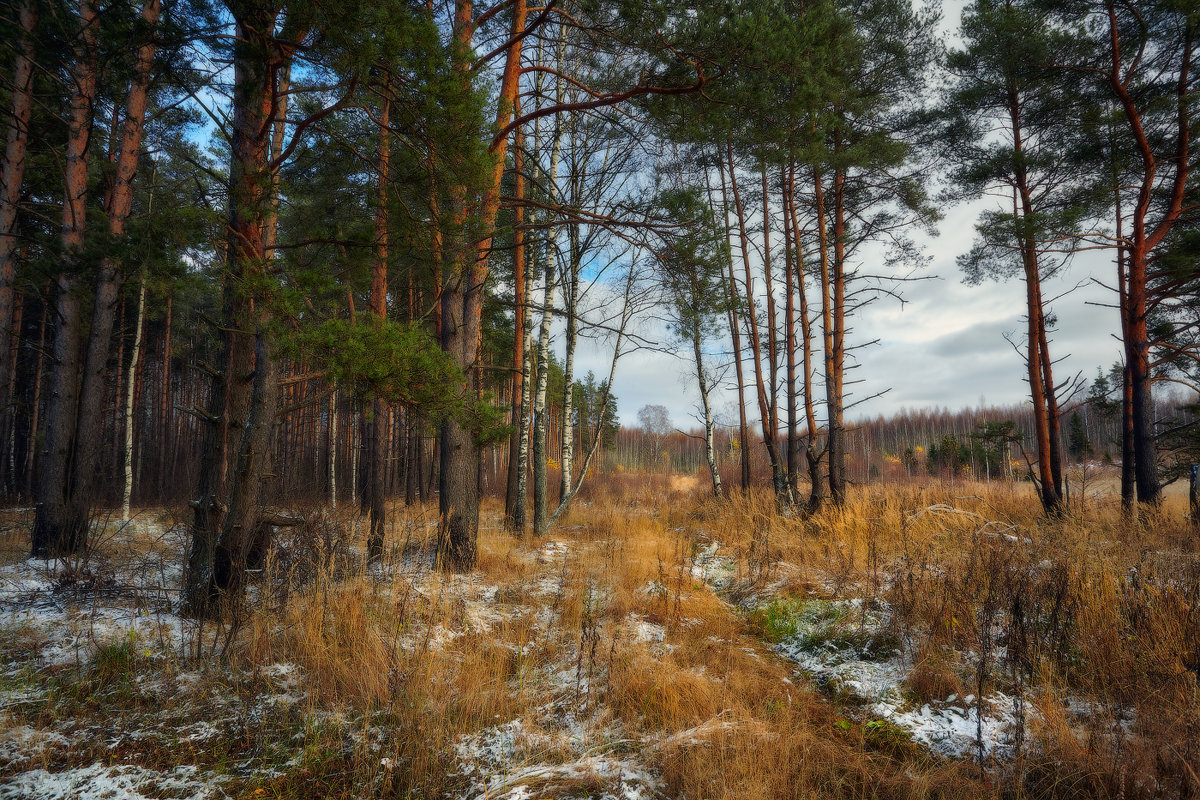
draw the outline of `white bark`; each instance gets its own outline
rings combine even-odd
[[[144,325],[146,286],[144,270],[139,283],[139,294],[136,318],[134,339],[128,364],[124,408],[125,425],[124,436],[124,482],[122,500],[122,520],[127,522],[130,518],[132,488],[134,471],[133,466],[134,444],[133,410],[137,369]]]
[[[702,407],[705,430],[705,455],[710,472],[714,496],[718,498],[722,497],[722,490],[721,481],[715,455],[714,438],[714,425],[709,393],[710,387],[704,365],[699,326],[693,325],[692,339],[694,356]]]
[[[328,431],[328,476],[331,511],[336,513],[338,496],[337,485],[338,393],[335,389],[331,395]]]
[[[579,264],[576,257],[578,233],[577,226],[572,225],[570,233],[572,243],[570,257],[568,261],[568,272],[564,280],[564,303],[567,320],[564,368],[564,388],[562,405],[560,501],[567,496],[571,489],[574,452],[573,396],[573,376],[574,360],[578,336],[577,308],[579,289]]]
[[[523,353],[524,353],[521,409],[522,413],[518,423],[518,452],[517,505],[522,511],[522,519],[527,504],[528,486],[527,478],[529,459],[529,434],[532,412],[531,406],[532,392],[531,377],[534,354],[532,350],[532,315],[529,300],[532,296],[534,285],[533,275],[535,268],[535,260],[531,257],[525,271],[525,281],[524,294],[526,301],[524,308],[518,310],[524,317],[523,329]],[[530,252],[535,252],[531,247]]]

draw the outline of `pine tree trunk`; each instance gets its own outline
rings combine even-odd
[[[1132,513],[1136,496],[1136,486],[1134,472],[1134,450],[1132,404],[1132,381],[1127,357],[1122,370],[1120,427],[1121,463],[1120,495],[1123,512],[1128,515]],[[1129,325],[1127,283],[1127,249],[1122,245],[1118,245],[1117,268],[1119,309],[1123,342],[1129,340]],[[1117,188],[1115,205],[1116,219],[1116,237],[1118,242],[1123,242],[1123,217],[1120,190]]]
[[[327,457],[327,468],[329,500],[332,512],[336,514],[338,497],[337,472],[338,426],[338,393],[335,387],[330,397],[330,402],[327,435],[328,448]]]
[[[271,449],[279,396],[278,374],[271,347],[271,334],[266,327],[271,321],[261,302],[255,311],[259,316],[259,326],[255,334],[255,364],[250,413],[238,451],[237,462],[231,481],[229,508],[214,554],[212,589],[212,598],[226,618],[236,614],[242,602],[248,561],[253,550],[265,551],[269,543],[263,540],[265,530],[259,526],[260,501],[264,479],[271,474]]]
[[[36,458],[37,449],[35,445],[40,425],[45,367],[46,341],[49,319],[50,303],[43,299],[41,318],[39,324],[39,333],[33,378],[32,400],[28,433],[28,441],[25,454],[25,465],[24,496],[31,499],[35,497],[34,490],[35,476],[40,470],[40,464]]]
[[[845,174],[839,170],[834,174],[834,208],[833,257],[831,266],[832,330],[829,339],[831,346],[827,363],[826,386],[827,409],[829,418],[828,443],[830,498],[836,507],[844,507],[847,490],[846,465],[847,451],[844,418],[845,320]]]
[[[813,388],[813,355],[811,318],[808,303],[806,278],[799,238],[800,228],[795,206],[793,173],[786,212],[791,220],[791,226],[795,240],[795,271],[798,296],[803,377],[801,383],[802,398],[807,430],[805,448],[805,455],[810,483],[810,491],[804,513],[813,514],[819,511],[823,501],[822,484],[820,472],[822,452],[818,445],[818,437]],[[818,219],[820,259],[825,260],[826,246],[823,230]],[[814,182],[819,189],[820,184],[819,177]]]
[[[528,299],[532,284],[532,272],[527,272],[524,225],[524,209],[521,203],[524,198],[522,135],[519,126],[514,132],[513,156],[514,170],[514,193],[515,199],[513,229],[514,341],[512,372],[511,423],[514,429],[509,441],[504,520],[506,527],[519,535],[523,535],[526,521],[526,476],[528,452],[526,443],[528,426],[526,419],[529,406],[528,358],[530,317]]]
[[[766,332],[769,381],[767,388],[768,409],[771,420],[771,430],[772,440],[778,450],[779,426],[778,392],[779,382],[779,349],[777,315],[774,291],[774,273],[770,237],[771,227],[770,202],[767,165],[765,159],[760,162],[762,200],[763,258],[764,291],[767,314],[767,328]],[[780,477],[786,480],[786,468],[782,459],[777,454],[777,459],[780,463],[778,472]],[[791,502],[790,483],[784,491],[789,506]]]
[[[166,502],[166,488],[175,486],[175,475],[178,458],[176,444],[172,398],[172,372],[171,367],[172,355],[173,317],[173,298],[168,295],[164,325],[162,355],[162,367],[160,397],[160,422],[162,429],[161,444],[166,454],[159,472],[157,494],[161,502]]]
[[[32,538],[32,552],[34,556],[51,557],[77,552],[86,547],[87,527],[72,523],[68,505],[71,492],[70,469],[75,432],[80,364],[81,327],[78,273],[82,265],[80,252],[84,244],[88,175],[88,149],[96,91],[96,66],[98,11],[94,0],[79,0],[80,37],[74,55],[69,123],[66,148],[65,185],[61,233],[63,268],[57,278],[56,318],[44,454],[36,493],[37,507]]]
[[[233,54],[234,77],[230,172],[229,218],[223,296],[223,322],[220,339],[221,366],[214,374],[184,596],[184,611],[195,616],[212,616],[238,604],[244,564],[239,561],[249,550],[241,544],[252,536],[262,474],[252,470],[265,465],[264,441],[268,446],[275,420],[262,414],[278,400],[258,396],[275,378],[268,328],[269,304],[261,294],[267,284],[265,231],[270,214],[272,178],[269,167],[269,138],[263,135],[274,107],[275,77],[271,61],[276,50],[272,36],[276,23],[276,10],[266,3],[240,5]],[[236,457],[240,481],[231,481],[231,457]],[[222,558],[231,559],[217,570],[217,549],[223,540]],[[249,428],[255,420],[266,425],[266,431]]]
[[[739,428],[740,487],[744,493],[749,490],[751,480],[751,471],[747,421],[745,407],[745,381],[743,372],[742,351],[739,316],[738,311],[739,300],[733,262],[732,250],[728,262],[727,284],[729,299],[729,327],[731,336],[737,388]],[[721,181],[721,205],[725,240],[729,241],[730,235],[728,220],[728,202],[724,162],[718,151],[718,169]]]
[[[478,528],[480,451],[472,433],[457,419],[449,418],[442,425],[440,497],[439,504],[441,520],[437,559],[444,569],[461,572],[474,568]],[[488,260],[492,243],[490,234],[471,247],[464,241],[456,241],[444,272],[441,342],[444,350],[454,358],[467,377],[478,379],[478,358],[482,334],[482,308],[488,272]],[[480,223],[484,231],[494,231],[508,144],[506,129],[511,120],[517,99],[526,5],[525,0],[513,0],[510,42],[497,103],[496,135],[489,148],[493,169],[480,198]],[[469,51],[474,26],[472,0],[456,0],[454,37],[459,47],[459,59]],[[468,82],[469,65],[460,59],[453,67]],[[459,187],[460,201],[466,187]],[[470,387],[464,385],[459,388],[466,393]]]
[[[796,378],[796,355],[798,348],[796,341],[795,305],[796,283],[795,274],[799,251],[793,248],[793,243],[798,241],[798,232],[793,232],[791,212],[793,184],[790,171],[781,171],[781,201],[782,205],[785,255],[785,285],[784,334],[783,339],[786,351],[786,373],[787,430],[786,453],[787,477],[789,491],[795,499],[798,486],[798,480],[801,452],[800,446]]]
[[[1126,304],[1124,310],[1126,318],[1125,360],[1128,386],[1126,393],[1129,409],[1129,434],[1131,439],[1133,480],[1138,503],[1156,506],[1161,499],[1161,489],[1158,482],[1154,435],[1150,364],[1150,342],[1147,321],[1146,247],[1135,242],[1128,252],[1128,270]]]
[[[1151,342],[1148,327],[1149,296],[1148,267],[1158,248],[1182,219],[1184,204],[1191,182],[1192,159],[1190,148],[1193,124],[1190,117],[1195,95],[1192,67],[1194,26],[1183,25],[1183,39],[1172,55],[1180,58],[1174,81],[1174,149],[1160,160],[1173,170],[1168,192],[1158,192],[1160,159],[1151,138],[1160,134],[1148,132],[1137,98],[1129,91],[1133,76],[1122,66],[1122,32],[1114,2],[1105,5],[1109,31],[1111,69],[1104,75],[1129,127],[1130,143],[1141,159],[1137,200],[1132,212],[1130,237],[1124,241],[1126,274],[1122,312],[1127,380],[1126,399],[1128,404],[1134,483],[1139,504],[1158,505],[1162,497],[1162,485],[1158,482],[1151,369]],[[1155,225],[1147,225],[1152,208],[1162,214]],[[1130,72],[1136,70],[1142,59],[1135,58]]]
[[[16,366],[10,358],[10,333],[13,327],[16,265],[18,256],[16,221],[24,174],[31,113],[34,69],[34,44],[32,34],[37,22],[37,10],[33,0],[24,0],[17,12],[21,32],[13,66],[13,80],[11,92],[11,114],[3,163],[0,167],[0,390],[6,391],[5,401],[0,408],[0,452],[7,464],[14,444],[11,437],[12,419],[11,400],[7,391]],[[12,479],[12,470],[8,469],[6,478]]]
[[[376,324],[382,326],[387,318],[388,265],[389,239],[388,200],[390,141],[389,119],[390,111],[390,81],[385,84],[380,114],[377,151],[376,211],[374,220],[375,260],[373,265],[370,307]],[[386,403],[378,397],[373,400],[368,445],[368,461],[363,504],[369,509],[368,559],[375,560],[382,556],[386,520],[386,510],[384,494],[384,474],[386,463]]]
[[[70,529],[85,530],[95,495],[103,437],[102,431],[109,358],[120,285],[123,278],[123,265],[109,256],[102,260],[95,289],[92,319],[83,366],[69,507]],[[109,235],[116,242],[123,237],[133,201],[133,182],[138,165],[155,51],[152,34],[138,51],[117,153],[112,188],[106,203]],[[161,0],[145,0],[142,9],[142,16],[150,32],[156,29],[161,10]]]
[[[745,279],[746,322],[749,336],[763,439],[767,451],[772,473],[772,484],[778,509],[783,510],[789,503],[785,470],[779,457],[777,437],[778,426],[773,411],[773,388],[769,390],[766,384],[762,361],[762,339],[760,335],[752,273],[745,210],[741,198],[734,159],[732,140],[727,140],[727,163],[731,193],[733,198]]]
[[[16,415],[14,415],[16,379],[24,319],[25,298],[18,293],[15,300],[9,349],[0,355],[9,367],[6,381],[0,388],[4,393],[4,407],[0,417],[0,424],[4,425],[2,439],[5,444],[4,450],[0,455],[4,463],[4,489],[15,493],[20,491],[16,477]]]

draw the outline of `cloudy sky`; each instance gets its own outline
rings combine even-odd
[[[965,286],[955,260],[971,246],[976,218],[992,201],[984,200],[946,209],[936,237],[921,237],[929,263],[920,281],[904,286],[905,303],[883,297],[852,320],[848,346],[879,339],[879,344],[854,351],[859,366],[847,377],[857,381],[847,402],[886,392],[850,410],[851,419],[892,413],[904,408],[960,407],[1021,403],[1027,394],[1023,362],[1006,337],[1023,346],[1024,284],[1019,279]],[[1120,359],[1120,345],[1115,336],[1119,326],[1112,293],[1097,282],[1112,285],[1115,271],[1110,252],[1082,253],[1069,267],[1043,288],[1058,322],[1051,344],[1059,380],[1078,374],[1091,379],[1099,365],[1106,367]],[[677,427],[690,428],[697,414],[698,396],[690,360],[661,353],[637,352],[619,362],[614,387],[622,423],[636,425],[637,410],[648,403],[665,405]],[[590,370],[607,375],[611,342],[584,343],[577,358],[580,375]],[[948,0],[943,5],[942,34],[952,43],[964,0]],[[736,420],[736,393],[727,388],[713,399],[727,421]],[[753,397],[746,397],[750,417],[757,417]],[[645,328],[652,336],[653,324]]]
[[[965,286],[955,258],[969,248],[980,203],[949,210],[940,226],[940,234],[924,242],[931,263],[922,274],[929,279],[906,285],[904,305],[890,298],[879,299],[852,321],[849,346],[878,339],[880,343],[854,352],[859,365],[847,379],[863,381],[851,387],[848,402],[886,391],[850,411],[853,418],[892,413],[902,408],[959,407],[1023,402],[1027,392],[1022,359],[1007,339],[1024,346],[1024,284],[1019,280]],[[1061,358],[1056,375],[1060,380],[1079,373],[1088,378],[1120,358],[1120,345],[1114,335],[1118,328],[1117,310],[1106,307],[1114,298],[1095,278],[1111,286],[1114,268],[1107,253],[1086,253],[1044,287],[1047,298],[1062,294],[1051,307],[1059,322],[1050,347],[1056,359]],[[699,404],[692,364],[686,351],[679,356],[643,351],[626,356],[618,364],[614,389],[623,423],[635,426],[637,410],[648,403],[667,406],[675,426],[690,428]],[[576,362],[580,375],[592,369],[599,375],[607,374],[612,342],[590,341],[582,344]],[[736,418],[736,393],[726,388],[714,402],[730,421]],[[644,323],[642,331],[654,336],[654,323]],[[747,397],[748,414],[755,418],[754,401]]]

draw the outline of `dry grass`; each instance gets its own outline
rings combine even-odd
[[[827,597],[881,597],[891,605],[894,625],[914,656],[907,684],[919,703],[958,693],[997,690],[1027,693],[1039,713],[1030,724],[1027,772],[1005,775],[1007,790],[1042,797],[1194,797],[1200,790],[1200,584],[1197,531],[1186,521],[1183,499],[1170,495],[1162,508],[1134,522],[1123,516],[1115,498],[1090,498],[1083,512],[1053,523],[1042,519],[1028,485],[927,485],[859,489],[845,511],[829,510],[809,520],[767,518],[764,498],[735,501],[736,511],[708,506],[699,525],[737,554],[744,595],[774,581],[773,591],[802,596],[812,591]],[[800,565],[789,575],[780,564]]]
[[[523,786],[530,796],[596,796],[613,788],[603,770],[554,771],[600,751],[650,767],[662,777],[661,796],[679,798],[1196,797],[1200,764],[1200,562],[1175,497],[1156,517],[1131,525],[1113,502],[1090,500],[1083,515],[1049,523],[1038,518],[1027,487],[996,484],[869,487],[856,490],[848,507],[804,519],[773,516],[767,496],[736,496],[720,503],[704,497],[703,483],[624,477],[598,482],[546,541],[518,540],[498,528],[499,508],[487,506],[475,573],[446,576],[427,569],[434,530],[430,512],[396,509],[385,563],[369,567],[360,560],[362,530],[350,519],[316,513],[274,553],[260,582],[254,613],[234,631],[208,631],[204,678],[183,694],[175,726],[236,694],[250,710],[234,744],[128,750],[145,765],[203,764],[228,777],[231,763],[251,757],[282,766],[230,782],[226,787],[278,797],[468,796],[472,779],[456,746],[516,719],[539,748],[519,751],[504,792]],[[917,703],[995,689],[1026,694],[1032,709],[1022,761],[1013,768],[946,761],[822,694],[776,654],[745,610],[772,598],[876,598],[892,610],[890,624],[913,658],[906,684]],[[150,702],[136,691],[114,692],[124,670],[175,676],[202,664],[194,658],[110,660],[94,660],[71,705],[4,712],[8,727],[60,724],[67,714],[131,713]],[[719,594],[693,570],[699,552],[713,543],[732,559],[728,585]],[[262,705],[279,687],[280,665],[291,665],[304,698],[294,705]],[[160,537],[142,542],[114,541],[105,558],[168,547]],[[31,678],[59,682],[47,697],[60,703],[71,672]],[[7,563],[20,549],[4,536],[0,548]],[[46,766],[72,763],[62,755],[44,757]]]

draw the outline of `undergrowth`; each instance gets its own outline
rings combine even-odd
[[[0,768],[0,777],[38,766],[60,770],[96,757],[162,769],[190,763],[210,772],[231,797],[475,797],[460,750],[464,740],[512,721],[556,744],[539,755],[550,767],[522,774],[522,790],[533,796],[597,796],[613,787],[586,769],[575,786],[548,782],[553,766],[594,753],[638,762],[660,776],[659,796],[676,798],[957,798],[961,797],[1194,798],[1200,791],[1200,568],[1193,535],[1175,506],[1136,523],[1124,518],[1117,503],[1093,502],[1084,514],[1050,522],[1039,519],[1027,485],[936,485],[857,488],[848,506],[804,518],[773,515],[770,497],[736,495],[722,502],[670,494],[655,483],[596,484],[546,540],[516,538],[499,528],[499,507],[486,507],[477,570],[469,576],[444,576],[427,568],[435,534],[432,511],[394,509],[388,552],[378,565],[362,563],[362,531],[352,517],[315,513],[307,525],[286,533],[259,576],[252,612],[233,627],[205,627],[190,638],[202,645],[165,654],[135,637],[98,643],[84,664],[44,669],[32,653],[42,640],[20,632],[18,619],[0,639],[0,652],[9,663],[0,728],[54,731],[73,743]],[[1000,690],[1027,698],[1031,711],[1016,762],[975,764],[938,759],[896,724],[857,717],[800,676],[771,649],[788,640],[810,650],[848,650],[863,659],[888,659],[901,649],[913,665],[905,683],[915,703]],[[19,543],[5,539],[0,548],[15,561]],[[138,548],[120,539],[121,554]]]

